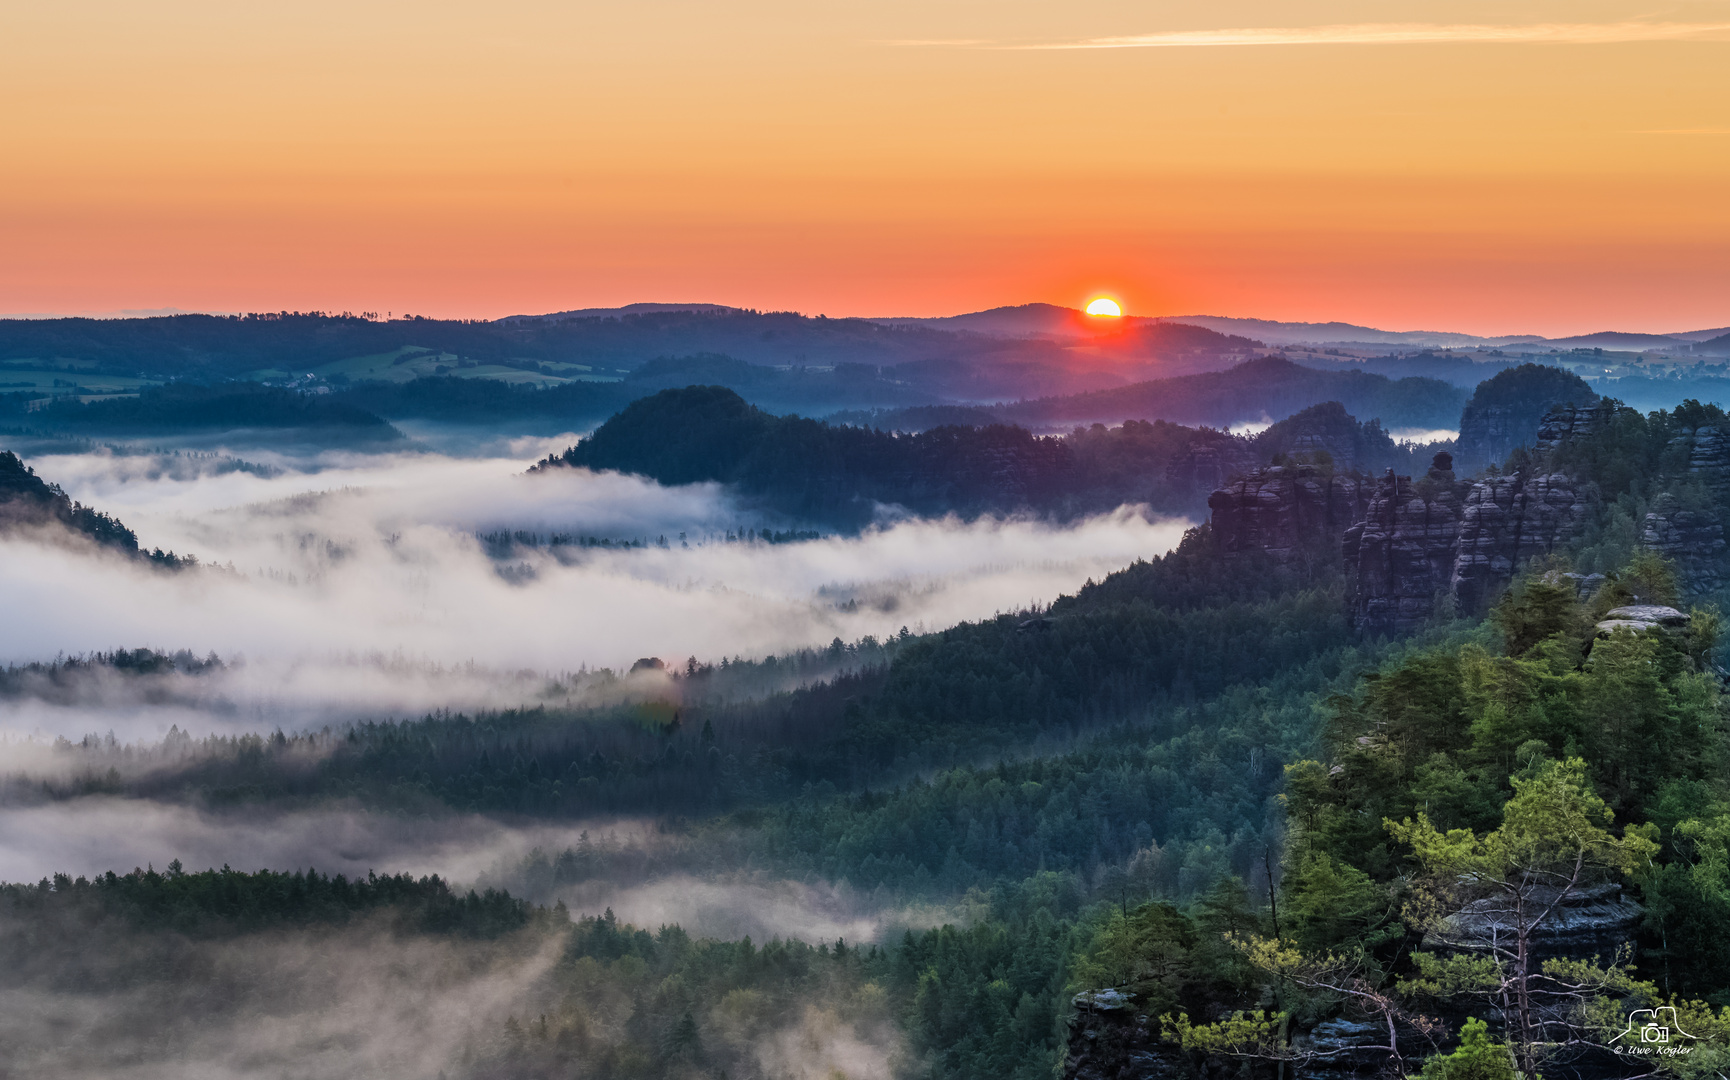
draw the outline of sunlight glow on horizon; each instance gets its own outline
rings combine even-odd
[[[1661,22],[1630,0],[1578,0],[1566,14],[1438,0],[1421,24],[1365,24],[1358,0],[1236,0],[1228,8],[1181,0],[1154,11],[1128,0],[1084,0],[1072,5],[797,4],[790,0],[661,7],[513,0],[490,6],[431,0],[408,18],[396,0],[309,0],[292,7],[167,0],[148,6],[13,5],[0,10],[0,96],[30,105],[0,112],[10,166],[0,176],[0,312],[375,310],[482,319],[669,298],[837,316],[941,316],[1046,298],[1091,297],[1101,281],[1143,299],[1137,311],[1557,337],[1608,329],[1660,333],[1730,325],[1730,153],[1722,74],[1730,65],[1722,18]],[[1089,43],[1062,49],[896,47],[905,42]],[[1217,47],[1278,39],[1304,48]]]
[[[1112,318],[1121,317],[1123,313],[1121,307],[1117,301],[1107,297],[1100,297],[1091,301],[1086,308],[1086,313],[1091,316]]]

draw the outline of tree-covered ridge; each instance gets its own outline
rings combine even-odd
[[[1413,448],[1394,442],[1376,422],[1360,423],[1335,401],[1312,406],[1250,438],[1158,420],[1128,420],[1113,428],[1097,423],[1060,437],[1040,437],[1013,425],[941,426],[908,434],[766,413],[724,386],[673,388],[634,402],[566,452],[544,460],[538,469],[563,465],[637,473],[667,484],[721,482],[790,514],[851,524],[869,521],[882,505],[898,505],[919,513],[972,515],[1030,510],[1063,516],[1106,510],[1127,503],[1146,503],[1163,510],[1198,510],[1214,481],[1186,474],[1180,463],[1204,445],[1214,458],[1241,472],[1288,452],[1338,458],[1341,468],[1411,467]]]
[[[179,736],[146,753],[91,740],[66,746],[67,779],[6,781],[54,798],[107,789],[161,797],[192,795],[220,803],[315,795],[359,797],[374,804],[570,816],[652,810],[689,812],[774,803],[817,783],[842,791],[883,784],[920,769],[964,764],[1129,721],[1148,722],[1173,709],[1337,657],[1352,646],[1337,592],[1294,592],[1274,600],[1181,611],[1143,602],[1030,619],[1008,616],[893,645],[856,647],[858,666],[798,688],[735,699],[724,683],[755,678],[693,669],[622,704],[575,708],[536,707],[476,715],[431,716],[411,722],[362,722],[342,731],[185,741]]]
[[[1665,995],[1730,1001],[1721,965],[1728,923],[1710,921],[1728,885],[1712,867],[1725,790],[1726,714],[1719,679],[1708,663],[1718,626],[1714,612],[1696,610],[1687,630],[1596,628],[1608,612],[1634,602],[1675,602],[1675,581],[1660,561],[1645,556],[1583,601],[1571,580],[1553,573],[1528,575],[1497,605],[1489,631],[1461,645],[1411,652],[1328,703],[1319,756],[1287,766],[1287,843],[1276,927],[1263,928],[1266,946],[1245,943],[1243,955],[1268,978],[1283,977],[1312,994],[1289,1008],[1397,1015],[1400,1022],[1482,993],[1493,1003],[1539,1001],[1499,1030],[1524,1070],[1606,1051],[1608,1017]],[[1619,882],[1644,904],[1635,979],[1622,959],[1601,953],[1600,968],[1567,966],[1560,911]],[[1231,1029],[1217,1016],[1185,1038],[1206,1052],[1222,1052],[1234,1038],[1249,1056],[1279,1056],[1252,1028]],[[1504,911],[1518,955],[1475,942],[1480,911]],[[1435,952],[1438,941],[1463,942],[1464,953]],[[1525,908],[1493,907],[1504,895],[1524,899]]]
[[[434,375],[396,383],[377,380],[359,381],[335,391],[336,400],[390,419],[427,419],[456,424],[485,425],[542,421],[560,425],[553,430],[580,430],[601,421],[645,393],[643,386],[622,382],[578,381],[544,387],[529,383],[510,383],[493,379],[464,378],[454,375]]]
[[[723,482],[748,495],[769,498],[783,510],[809,518],[862,523],[871,519],[878,503],[896,503],[921,512],[979,512],[1049,504],[1061,497],[1074,465],[1066,446],[1011,427],[946,428],[905,436],[764,413],[725,387],[693,387],[665,391],[633,403],[563,455],[541,463],[635,472],[668,484]]]
[[[1117,335],[1100,347],[1079,353],[1050,338],[1002,337],[947,328],[698,306],[706,310],[622,311],[514,318],[490,322],[281,312],[234,317],[188,315],[143,319],[0,320],[0,365],[33,374],[36,387],[47,370],[59,373],[56,388],[102,373],[120,378],[214,383],[237,379],[298,382],[311,378],[336,388],[371,377],[394,383],[415,375],[440,376],[459,370],[478,380],[551,385],[633,379],[625,395],[597,391],[611,403],[601,416],[639,395],[668,386],[722,382],[775,409],[804,411],[1022,398],[1121,384],[1125,378],[1108,370],[1210,367],[1254,354],[1258,344],[1194,326],[1154,325]],[[526,396],[500,399],[453,419],[472,424],[498,418],[501,408],[517,421],[550,414],[570,416],[567,406],[592,399],[587,391],[542,401]],[[414,394],[391,402],[392,409],[447,410],[453,402]],[[396,410],[388,416],[432,415]]]
[[[1160,418],[1179,423],[1221,427],[1256,416],[1288,416],[1320,401],[1337,401],[1355,417],[1379,419],[1385,427],[1453,427],[1467,395],[1461,389],[1435,379],[1408,377],[1396,380],[1362,371],[1331,372],[1305,367],[1279,357],[1263,356],[1225,370],[1150,381],[1120,388],[1021,402],[1003,409],[1006,418],[1018,423],[1039,424],[1116,419],[1121,417]]]
[[[1499,465],[1519,446],[1531,447],[1535,443],[1541,422],[1549,411],[1557,405],[1589,406],[1597,403],[1598,395],[1579,376],[1558,367],[1528,363],[1501,371],[1480,383],[1462,409],[1459,423],[1460,437],[1456,452],[1456,466],[1464,473],[1473,473],[1489,465]]]
[[[330,394],[312,394],[242,382],[208,384],[180,383],[144,388],[138,395],[81,402],[77,397],[60,397],[45,403],[28,401],[24,395],[10,395],[4,399],[13,422],[38,430],[92,431],[118,435],[213,430],[256,429],[266,430],[307,429],[371,440],[398,440],[402,436],[381,417]]]
[[[288,312],[236,316],[180,315],[149,318],[0,320],[0,359],[59,358],[96,361],[106,369],[174,378],[225,378],[263,369],[303,371],[332,361],[414,347],[492,362],[596,361],[628,367],[656,357],[725,349],[751,362],[786,362],[802,349],[827,348],[846,361],[893,362],[962,342],[958,335],[920,328],[889,327],[861,320],[810,319],[795,314],[728,310],[632,313],[616,317],[579,317],[494,322],[413,318],[383,320],[352,315]]]
[[[455,892],[439,876],[369,875],[351,880],[341,874],[325,875],[314,870],[242,872],[227,868],[187,872],[176,859],[163,871],[136,869],[123,875],[110,871],[92,878],[57,874],[36,884],[0,884],[0,910],[11,916],[71,924],[116,918],[141,931],[165,930],[201,936],[236,934],[289,925],[344,922],[368,912],[387,911],[403,930],[491,937],[524,927],[535,913],[529,904],[497,890]]]
[[[12,451],[0,451],[0,533],[57,528],[88,539],[96,545],[172,569],[196,563],[196,558],[176,556],[158,549],[148,552],[140,550],[136,534],[114,517],[72,500],[57,486],[43,480]]]

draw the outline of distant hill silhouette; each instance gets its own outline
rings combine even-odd
[[[522,315],[505,317],[497,321],[507,324],[515,324],[581,318],[616,318],[622,316],[678,312],[721,313],[739,312],[743,309],[708,303],[675,303],[637,302],[611,308],[585,308],[538,315]]]
[[[138,319],[0,320],[0,361],[64,372],[72,382],[82,375],[206,382],[246,379],[284,384],[322,381],[336,387],[379,377],[397,381],[485,368],[468,376],[552,385],[571,379],[605,381],[633,374],[649,388],[698,382],[760,383],[766,403],[778,408],[823,409],[965,403],[1031,397],[1118,385],[1157,370],[1170,372],[1220,368],[1254,353],[1255,343],[1196,328],[1131,323],[1076,347],[1056,339],[985,335],[950,329],[693,305],[648,305],[599,313],[577,312],[491,322],[412,319],[382,320],[299,312],[239,317],[183,315]],[[724,379],[698,369],[729,363]]]
[[[224,383],[215,385],[175,384],[145,389],[137,396],[82,403],[71,397],[26,412],[17,396],[9,399],[11,419],[39,430],[93,432],[118,435],[254,429],[315,431],[327,439],[393,440],[402,437],[385,419],[329,394],[307,394],[249,383]]]
[[[1248,361],[1230,369],[1144,382],[1116,389],[1020,402],[996,410],[1013,422],[1039,427],[1079,422],[1161,419],[1184,424],[1224,427],[1241,422],[1285,416],[1324,401],[1338,401],[1355,417],[1380,420],[1385,427],[1452,428],[1467,395],[1462,389],[1434,379],[1411,377],[1396,380],[1362,371],[1322,371],[1271,356]]]
[[[1192,468],[1172,468],[1204,444],[1239,471],[1265,464],[1277,453],[1325,454],[1341,468],[1410,467],[1412,454],[1374,424],[1361,424],[1334,401],[1314,406],[1250,439],[1158,420],[1076,428],[1062,436],[1038,437],[1014,425],[936,426],[911,435],[769,414],[724,387],[695,386],[668,390],[632,403],[566,452],[541,462],[537,470],[573,466],[638,474],[669,485],[717,481],[782,513],[850,528],[869,523],[883,506],[898,506],[926,515],[1037,512],[1063,518],[1141,502],[1165,512],[1198,512],[1211,489]]]
[[[1669,335],[1603,331],[1588,334],[1548,340],[1547,344],[1569,347],[1593,347],[1610,349],[1639,351],[1663,348],[1673,349],[1680,348],[1685,349],[1690,342],[1686,339]]]

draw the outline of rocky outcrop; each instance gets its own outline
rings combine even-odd
[[[1193,1070],[1179,1049],[1159,1038],[1148,1016],[1138,1014],[1131,999],[1117,990],[1101,990],[1075,995],[1075,1010],[1068,1022],[1069,1036],[1063,1076],[1077,1080],[1193,1080]]]
[[[1588,497],[1572,479],[1562,473],[1541,473],[1530,476],[1518,473],[1510,476],[1490,476],[1473,485],[1464,502],[1450,586],[1461,611],[1474,614],[1483,612],[1498,592],[1511,582],[1517,567],[1532,558],[1558,552],[1579,535],[1590,516]]]
[[[1338,557],[1343,536],[1351,525],[1362,519],[1367,506],[1369,484],[1354,476],[1335,474],[1311,465],[1261,468],[1215,492],[1209,497],[1212,536],[1226,558],[1253,553],[1264,554],[1283,566],[1307,565]]]
[[[1456,479],[1449,454],[1439,454],[1426,475],[1416,480],[1392,473],[1372,482],[1309,464],[1266,468],[1222,486],[1209,500],[1214,538],[1227,557],[1260,551],[1282,565],[1318,565],[1330,543],[1337,541],[1350,588],[1355,622],[1374,633],[1407,633],[1422,626],[1442,603],[1466,615],[1480,615],[1529,561],[1569,550],[1592,522],[1600,496],[1597,485],[1575,477],[1596,475],[1613,449],[1593,442],[1614,436],[1632,416],[1627,408],[1608,401],[1586,406],[1559,406],[1543,416],[1529,454],[1515,455],[1522,468],[1505,476],[1494,470],[1470,485]],[[1666,473],[1693,503],[1668,492],[1656,497],[1644,519],[1639,542],[1674,563],[1685,593],[1694,597],[1730,586],[1730,545],[1724,515],[1712,505],[1730,503],[1730,432],[1702,423],[1686,428],[1665,451]],[[1601,575],[1569,576],[1584,600],[1604,582]]]
[[[1610,609],[1594,628],[1601,635],[1624,629],[1639,633],[1686,629],[1692,618],[1672,607],[1661,605],[1631,605]]]
[[[1121,1007],[1099,1008],[1087,1000],[1095,996],[1114,995],[1119,991],[1108,990],[1077,994],[1068,1024],[1068,1046],[1062,1073],[1066,1080],[1238,1080],[1245,1075],[1243,1061],[1222,1056],[1187,1055],[1172,1043],[1160,1038],[1156,1022],[1139,1012],[1127,998]],[[1378,1022],[1339,1017],[1319,1022],[1306,1031],[1294,1032],[1292,1047],[1297,1056],[1282,1073],[1296,1080],[1337,1080],[1384,1075],[1390,1062],[1386,1048],[1386,1029]],[[1422,1032],[1403,1022],[1395,1033],[1404,1060],[1416,1063],[1436,1048]],[[1453,1028],[1464,1018],[1449,1017]]]
[[[1639,904],[1623,895],[1620,884],[1604,883],[1575,889],[1563,897],[1548,918],[1531,929],[1529,939],[1534,955],[1540,958],[1611,956],[1634,936],[1644,910]],[[1467,952],[1488,952],[1496,940],[1505,948],[1517,929],[1510,903],[1500,896],[1472,902],[1425,935],[1425,945]],[[1541,911],[1556,902],[1560,890],[1538,889],[1526,897],[1526,911]]]
[[[1586,601],[1592,598],[1608,579],[1606,575],[1598,573],[1586,574],[1567,572],[1549,571],[1541,579],[1548,584],[1571,588],[1579,601]]]
[[[1603,401],[1592,405],[1582,406],[1559,406],[1548,411],[1541,420],[1533,447],[1538,457],[1544,461],[1551,462],[1565,445],[1571,442],[1590,440],[1608,429],[1619,411],[1627,409],[1611,401]]]
[[[1409,632],[1420,627],[1434,615],[1438,598],[1449,586],[1454,566],[1465,491],[1469,488],[1455,480],[1450,454],[1437,454],[1427,475],[1418,482],[1389,472],[1375,484],[1363,519],[1346,531],[1342,554],[1351,579],[1353,619],[1369,631],[1388,634]]]
[[[1684,508],[1675,496],[1666,492],[1657,497],[1645,517],[1641,535],[1641,545],[1667,558],[1676,568],[1680,585],[1690,595],[1698,596],[1722,588],[1725,583],[1725,558],[1727,546],[1722,522],[1716,514]]]
[[[1702,480],[1707,489],[1720,501],[1730,501],[1730,436],[1716,426],[1703,424],[1679,436],[1675,441],[1686,453],[1686,472]]]

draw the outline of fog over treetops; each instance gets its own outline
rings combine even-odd
[[[1293,411],[1220,429],[1140,417],[1041,434],[973,405],[813,419],[772,413],[725,386],[670,387],[638,398],[588,431],[420,419],[368,443],[315,427],[165,426],[159,440],[21,429],[0,465],[0,600],[0,745],[0,954],[9,1067],[48,1076],[847,1077],[1089,1077],[1250,1062],[1320,1079],[1330,1039],[1370,1066],[1481,1054],[1474,990],[1400,982],[1433,970],[1435,935],[1470,936],[1485,887],[1563,874],[1564,937],[1657,967],[1662,987],[1617,958],[1586,971],[1594,1012],[1555,1011],[1577,1051],[1499,1027],[1488,1052],[1565,1073],[1610,1054],[1597,1018],[1669,994],[1699,1031],[1730,1030],[1718,980],[1724,694],[1716,607],[1725,594],[1723,411],[1691,399],[1645,415],[1554,366],[1504,365],[1470,393],[1415,388],[1437,414],[1418,442],[1336,401],[1305,402],[1318,385],[1361,389],[1358,406],[1394,400],[1380,375],[1310,377],[1270,358],[1194,384],[1235,410],[1239,378],[1274,372]],[[1452,876],[1431,827],[1525,861]],[[1541,915],[1514,927],[1540,962],[1575,955]],[[221,388],[136,407],[225,401]]]

